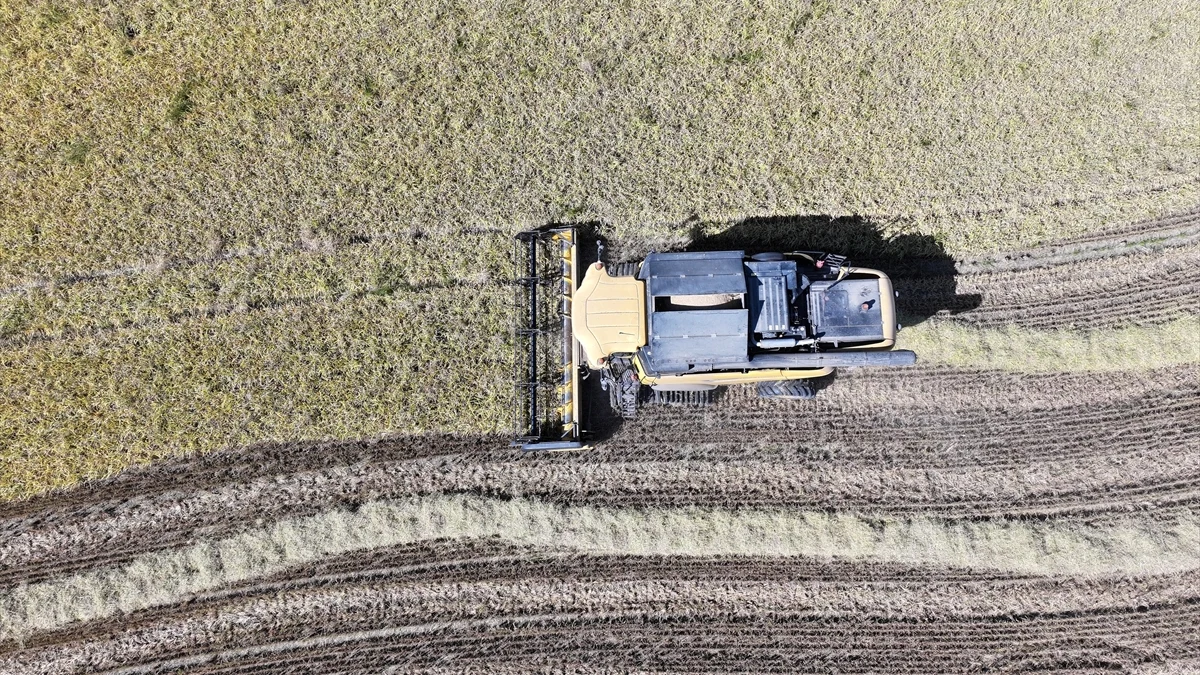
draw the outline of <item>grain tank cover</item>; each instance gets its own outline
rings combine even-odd
[[[691,367],[743,362],[748,359],[748,310],[710,310],[659,312],[653,313],[649,354],[652,358],[654,369],[665,372],[685,372]]]
[[[638,276],[648,283],[648,295],[652,297],[730,294],[746,294],[746,283],[742,251],[721,251],[715,252],[658,253],[647,256]]]
[[[749,312],[744,307],[747,284],[742,251],[660,253],[648,255],[638,275],[647,283],[647,312],[649,316],[649,347],[645,353],[653,369],[662,372],[687,372],[693,369],[711,369],[719,364],[745,361],[748,357],[749,335]],[[675,308],[686,305],[686,298],[703,298],[719,303],[706,308],[662,311],[658,308]],[[673,297],[679,304],[670,302]]]

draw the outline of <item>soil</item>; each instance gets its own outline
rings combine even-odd
[[[1200,655],[1200,573],[1088,578],[1023,575],[925,565],[807,559],[605,556],[460,539],[348,554],[190,597],[183,602],[34,634],[23,642],[0,644],[0,673],[571,672],[649,671],[878,672],[1052,671],[1097,672],[1194,662]],[[1185,366],[1132,373],[1061,373],[1033,375],[919,366],[911,369],[843,372],[812,401],[763,401],[749,387],[727,389],[707,409],[649,407],[588,453],[518,455],[505,437],[415,436],[332,443],[267,444],[141,468],[73,490],[0,506],[0,586],[8,588],[126,562],[139,554],[226,536],[277,520],[414,494],[462,493],[611,506],[797,507],[969,520],[1064,518],[1096,523],[1134,512],[1173,514],[1200,508],[1200,366]],[[947,305],[947,286],[913,267],[897,279],[905,309],[978,325],[1019,325],[1039,328],[1117,326],[1200,312],[1199,211],[1009,257],[958,261],[951,296],[968,298],[958,310]],[[922,283],[938,298],[922,306]]]
[[[910,259],[879,262],[879,267],[891,273],[899,294],[898,307],[910,320],[936,315],[971,325],[1040,328],[1108,328],[1135,323],[1160,322],[1200,312],[1200,274],[1195,273],[1200,263],[1200,208],[1188,212],[1045,247],[969,259],[951,260]]]
[[[462,541],[375,551],[245,584],[183,603],[42,635],[0,657],[0,672],[54,673],[77,672],[376,672],[389,666],[405,672],[548,671],[567,663],[602,668],[719,672],[746,670],[777,672],[819,671],[958,672],[981,670],[1119,670],[1200,654],[1197,574],[1129,579],[1024,578],[924,567],[744,558],[686,560],[557,554]]]

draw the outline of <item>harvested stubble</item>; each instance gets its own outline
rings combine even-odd
[[[595,490],[603,503],[609,490],[590,464],[499,461],[501,440],[422,437],[369,444],[265,448],[152,467],[88,489],[75,504],[60,495],[9,506],[2,551],[7,630],[34,631],[23,644],[0,644],[0,672],[74,673],[101,666],[139,672],[165,665],[204,673],[299,669],[367,671],[397,664],[407,670],[453,656],[462,667],[590,658],[591,662],[651,669],[729,670],[876,669],[901,662],[916,671],[951,670],[965,662],[984,667],[1103,663],[1121,667],[1193,654],[1195,583],[1195,571],[1155,576],[1173,562],[1194,566],[1200,541],[1193,507],[1130,513],[1101,487],[1079,495],[1106,518],[1047,516],[1031,520],[864,516],[776,510],[662,509],[561,507],[514,497],[537,475],[564,490]],[[988,400],[953,391],[979,374],[941,372],[919,378],[842,383],[866,389],[952,419],[969,405],[1018,411],[1052,410],[1089,375],[1063,376],[1026,398],[1011,397],[1002,387]],[[632,468],[629,481],[650,490],[677,461]],[[1140,386],[1147,391],[1194,384],[1194,375],[1164,372]],[[1144,400],[1137,388],[1098,386],[1095,401]],[[500,494],[504,501],[467,497],[405,497],[430,490]],[[724,466],[704,462],[723,483],[740,463],[730,456]],[[1007,374],[991,382],[1019,392],[1023,378]],[[1036,578],[1048,572],[1082,575],[1091,579]],[[392,541],[417,541],[392,551],[373,548]],[[557,548],[566,545],[597,552],[586,556]],[[396,502],[365,502],[382,494],[400,497]],[[167,604],[115,617],[150,602]],[[793,558],[762,558],[766,554],[811,554]],[[494,536],[476,546],[470,535]],[[723,505],[732,492],[709,497]],[[994,570],[946,568],[947,563]],[[1127,453],[1113,446],[1114,462]]]
[[[1200,315],[1200,246],[1185,247],[1021,270],[963,274],[953,277],[954,289],[959,299],[979,299],[978,307],[954,307],[955,301],[945,298],[946,277],[937,276],[892,278],[901,295],[898,302],[901,314],[937,314],[972,326],[991,327],[1101,329],[1119,328],[1135,323],[1160,323]]]
[[[62,627],[70,622],[102,619],[121,613],[185,601],[193,595],[352,551],[436,539],[496,538],[521,545],[620,555],[700,556],[733,555],[836,557],[843,559],[955,566],[1014,573],[1094,577],[1179,573],[1195,569],[1200,551],[1200,521],[1189,511],[1167,522],[1134,515],[1095,527],[1069,520],[969,522],[915,516],[901,519],[779,510],[665,509],[603,509],[588,507],[559,507],[525,499],[495,500],[470,497],[431,496],[391,502],[370,502],[352,511],[334,510],[172,550],[145,554],[122,566],[105,567],[22,586],[0,594],[0,637],[11,640]]]
[[[933,671],[961,670],[962,665],[1006,668],[1058,661],[1064,667],[1098,661],[1121,667],[1195,654],[1195,571],[1169,577],[1071,579],[1026,577],[925,566],[917,570],[871,563],[793,561],[760,557],[702,558],[578,555],[461,541],[398,547],[244,583],[179,604],[81,624],[29,637],[24,647],[0,656],[0,672],[76,673],[95,668],[148,672],[165,667],[200,672],[239,672],[265,668],[334,667],[358,672],[393,664],[409,668],[452,660],[459,668],[511,666],[520,658],[562,663],[584,658],[617,667],[638,664],[654,671],[685,667],[700,671],[870,669]]]
[[[286,444],[236,450],[193,459],[168,461],[70,492],[45,496],[0,508],[0,582],[6,583],[126,561],[140,552],[176,546],[203,532],[210,536],[234,534],[261,518],[302,517],[336,505],[456,491],[506,497],[535,496],[560,503],[614,506],[711,505],[856,510],[902,515],[918,512],[965,516],[1101,515],[1135,509],[1153,513],[1174,505],[1196,504],[1200,490],[1200,430],[1191,422],[1200,403],[1200,375],[1194,367],[1125,374],[1020,374],[920,368],[893,372],[859,371],[842,376],[814,402],[759,402],[750,388],[731,390],[709,411],[649,407],[594,450],[575,456],[515,456],[503,437],[484,438],[433,436],[399,437],[371,443]]]

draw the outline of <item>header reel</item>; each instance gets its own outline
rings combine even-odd
[[[516,234],[521,254],[525,256],[524,276],[517,280],[522,287],[525,315],[517,334],[525,349],[521,365],[519,428],[524,432],[514,440],[513,445],[529,451],[568,451],[585,447],[581,413],[580,360],[579,347],[572,333],[572,303],[575,296],[578,264],[577,238],[578,232],[576,226],[547,226]],[[554,288],[558,290],[557,297],[549,291]]]

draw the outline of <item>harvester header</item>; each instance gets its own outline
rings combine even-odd
[[[525,321],[516,333],[525,344],[524,381],[520,383],[524,434],[515,441],[525,450],[570,450],[584,447],[580,408],[580,378],[579,347],[572,330],[572,313],[577,274],[577,230],[574,226],[548,227],[522,232],[516,236],[526,256],[525,275],[518,280],[525,292]],[[547,395],[547,363],[550,368],[551,393]],[[551,262],[549,275],[544,274],[548,255]],[[551,321],[544,318],[545,313],[554,313],[558,316]]]

